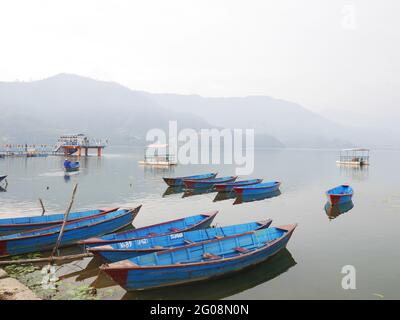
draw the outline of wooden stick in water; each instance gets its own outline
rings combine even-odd
[[[43,216],[45,212],[45,208],[43,202],[41,198],[39,198],[39,201],[42,208],[42,216]]]
[[[73,204],[77,188],[78,184],[75,184],[74,188],[73,189],[71,200],[66,212],[65,213],[63,223],[56,243],[51,255],[53,258],[58,249],[60,245],[64,231],[67,220]]]

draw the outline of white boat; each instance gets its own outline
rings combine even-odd
[[[143,165],[158,166],[165,167],[178,165],[175,156],[168,153],[168,144],[151,144],[145,147],[144,160],[140,160],[138,164]],[[164,153],[162,150],[165,150]],[[161,150],[161,154],[159,151]]]
[[[340,151],[339,159],[335,162],[339,165],[345,165],[358,166],[369,165],[369,149],[361,148],[354,148],[352,149],[344,149]]]

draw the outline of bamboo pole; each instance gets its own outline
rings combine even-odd
[[[45,212],[45,208],[43,202],[41,198],[39,198],[39,202],[42,208],[42,216],[43,216]]]
[[[28,259],[12,260],[8,260],[0,261],[0,266],[5,265],[20,264],[37,263],[44,262],[48,262],[72,260],[76,260],[81,259],[87,257],[93,257],[93,253],[84,253],[80,254],[70,255],[65,256],[53,257],[53,256],[42,258]]]
[[[76,183],[73,189],[71,200],[66,212],[65,213],[63,223],[57,240],[52,252],[51,257],[55,257],[54,256],[58,249],[60,245],[64,231],[67,220],[73,204],[77,188],[78,184]]]

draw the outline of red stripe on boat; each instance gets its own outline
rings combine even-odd
[[[4,256],[8,255],[7,250],[7,242],[5,241],[0,241],[0,257],[3,256]]]
[[[334,205],[339,203],[340,201],[341,196],[339,195],[329,195],[331,203]]]
[[[239,194],[242,194],[243,193],[243,189],[241,188],[234,188],[234,191]]]
[[[120,286],[125,287],[127,286],[127,283],[128,269],[110,269],[107,268],[103,269],[114,281],[120,285]]]
[[[195,184],[195,182],[193,181],[184,181],[184,184],[189,188],[194,186]]]

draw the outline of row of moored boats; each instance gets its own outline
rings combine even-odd
[[[263,179],[237,180],[238,176],[226,176],[217,178],[217,173],[208,173],[206,174],[182,177],[167,178],[163,178],[169,187],[183,187],[187,189],[213,189],[219,192],[234,192],[239,195],[253,194],[271,192],[278,190],[281,183],[277,181],[274,181],[263,183]]]
[[[271,227],[272,220],[258,221],[219,227],[209,227],[219,211],[203,213],[139,228],[116,232],[126,227],[130,226],[140,211],[141,206],[130,209],[115,208],[103,210],[94,210],[70,213],[61,238],[61,246],[78,244],[101,259],[104,263],[100,268],[127,290],[140,290],[204,280],[238,271],[266,260],[284,248],[289,240],[297,224]],[[61,230],[65,214],[53,214],[51,215],[0,219],[0,257],[10,256],[53,249]],[[218,188],[224,191],[240,192],[241,188],[257,191],[262,188],[273,188],[281,183],[270,183],[266,186],[260,179],[236,181],[236,177],[216,178],[216,174],[175,178],[163,178],[168,183],[176,186],[182,184],[189,188],[209,187]],[[353,193],[349,186],[342,186],[327,195],[335,201],[343,201]]]

